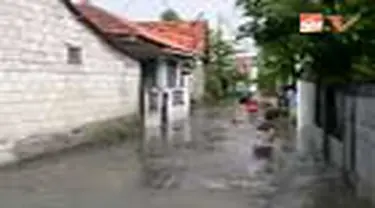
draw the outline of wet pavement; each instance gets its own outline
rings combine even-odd
[[[200,110],[195,113],[190,121],[180,123],[162,130],[156,129],[147,131],[144,139],[138,139],[139,143],[130,142],[115,146],[80,148],[39,160],[34,161],[0,171],[0,200],[3,208],[19,208],[23,207],[36,208],[102,208],[106,207],[115,208],[119,207],[136,208],[181,208],[185,207],[224,208],[241,208],[245,207],[258,208],[327,208],[371,207],[369,205],[355,198],[353,193],[340,182],[338,172],[308,158],[301,159],[294,153],[284,153],[285,160],[282,167],[277,166],[271,162],[257,159],[253,154],[252,147],[256,141],[255,128],[246,123],[235,126],[231,125],[229,113],[222,109],[218,111],[210,110]]]

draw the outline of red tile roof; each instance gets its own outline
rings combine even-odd
[[[137,27],[131,24],[125,20],[117,17],[111,14],[104,10],[94,6],[85,4],[78,4],[77,3],[76,8],[80,10],[83,14],[85,16],[93,23],[98,27],[104,32],[109,34],[118,33],[136,33],[137,29]]]
[[[206,22],[202,21],[154,21],[152,22],[136,22],[140,25],[146,28],[150,32],[159,36],[164,37],[171,40],[177,44],[182,45],[187,48],[193,51],[200,52],[204,52],[206,48],[207,44],[206,37],[208,33],[208,26]]]
[[[132,35],[141,37],[174,50],[180,50],[181,52],[203,54],[207,45],[206,41],[208,32],[208,26],[206,22],[200,21],[195,21],[187,22],[183,21],[169,22],[132,22],[125,19],[121,18],[93,5],[85,4],[77,4],[76,7],[94,24],[101,29],[104,33],[116,35]]]

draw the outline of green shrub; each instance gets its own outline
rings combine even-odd
[[[140,128],[140,120],[135,117],[130,118],[120,118],[107,121],[98,122],[91,124],[85,127],[84,136],[89,140],[95,140],[103,142],[117,142],[137,138],[140,136],[141,129]]]
[[[286,108],[282,108],[284,109],[280,109],[280,116],[283,117],[288,117],[290,114],[288,109]]]
[[[272,103],[267,101],[260,101],[259,104],[259,108],[263,109],[267,109],[273,107]]]
[[[264,115],[265,120],[269,120],[268,121],[276,119],[280,117],[281,113],[280,109],[276,108],[269,108],[271,109],[267,109],[264,114]]]
[[[297,113],[295,109],[290,112],[290,117],[292,125],[296,125],[297,123]]]

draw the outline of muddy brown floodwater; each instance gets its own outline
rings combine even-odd
[[[166,128],[147,131],[144,139],[138,139],[139,143],[131,142],[109,147],[100,147],[78,148],[65,153],[30,162],[0,171],[0,195],[1,207],[8,208],[121,208],[222,208],[331,208],[370,207],[365,203],[359,200],[339,181],[339,173],[307,158],[301,160],[293,153],[285,153],[287,161],[282,169],[272,169],[268,162],[256,159],[253,155],[252,146],[255,141],[255,129],[249,124],[242,124],[235,127],[231,124],[229,115],[224,109],[219,111],[209,110],[200,110],[194,113],[190,121],[183,122]]]

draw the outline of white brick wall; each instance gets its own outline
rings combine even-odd
[[[116,52],[100,40],[81,24],[77,22],[65,7],[57,0],[2,0],[0,11],[0,138],[16,138],[42,131],[53,131],[65,128],[70,128],[91,121],[136,113],[138,109],[138,90],[140,70],[139,63]],[[66,44],[73,44],[82,48],[83,52],[83,65],[68,65],[66,61]]]

